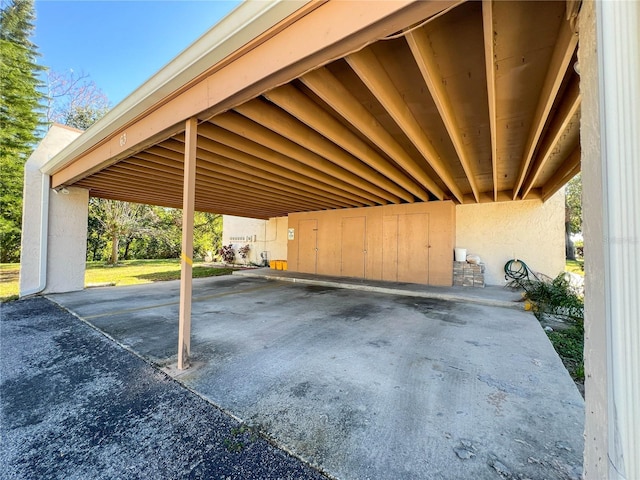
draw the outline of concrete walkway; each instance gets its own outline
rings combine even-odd
[[[263,432],[277,444],[337,479],[578,479],[581,473],[584,402],[536,319],[524,311],[481,304],[478,300],[491,301],[491,289],[460,289],[476,296],[474,303],[423,297],[428,287],[410,286],[421,295],[391,295],[370,289],[389,285],[364,285],[362,290],[339,288],[328,283],[304,284],[241,276],[195,279],[192,324],[192,368],[175,378],[204,397]],[[94,289],[51,297],[135,352],[175,374],[179,282],[166,282],[143,286]]]

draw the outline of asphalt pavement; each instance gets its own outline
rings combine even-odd
[[[255,430],[243,424],[55,304],[43,297],[0,304],[0,479],[243,479],[322,479],[326,477],[311,467],[268,442]]]

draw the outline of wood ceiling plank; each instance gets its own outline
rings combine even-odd
[[[530,172],[522,188],[522,198],[525,199],[538,179],[541,172],[551,157],[554,150],[562,139],[574,116],[580,107],[581,99],[579,88],[579,81],[576,80],[569,86],[568,91],[564,94],[562,103],[555,115],[549,128],[545,136],[542,140],[537,157],[532,161]]]
[[[451,100],[444,86],[437,64],[429,47],[430,41],[425,28],[420,28],[408,33],[405,37],[408,44],[436,106],[457,154],[476,201],[479,201],[479,192],[475,175],[469,156],[464,145],[460,128],[456,120]]]
[[[281,154],[292,158],[312,168],[326,172],[366,193],[367,197],[380,205],[391,203],[383,197],[386,192],[362,178],[305,149],[299,145],[244,117],[233,112],[229,112],[209,120],[214,124],[238,135],[249,139],[256,143],[263,145]]]
[[[356,128],[367,138],[375,144],[388,155],[397,164],[417,181],[430,191],[439,200],[444,200],[444,192],[426,173],[423,169],[401,146],[393,137],[377,120],[325,66],[303,75],[300,80],[335,111]]]
[[[422,129],[376,56],[370,49],[365,49],[347,56],[345,59],[354,71],[402,130],[414,145],[459,202],[463,202],[463,195],[450,170]]]
[[[379,188],[382,197],[393,203],[401,203],[401,201],[414,202],[412,195],[385,177],[343,150],[294,118],[277,108],[262,101],[253,100],[235,108],[235,111],[285,138],[290,140],[320,156],[330,161],[336,165],[357,175]]]
[[[326,173],[306,165],[300,162],[222,128],[211,124],[207,123],[200,125],[199,132],[201,136],[217,142],[239,152],[243,152],[260,159],[268,165],[273,166],[278,166],[321,182],[328,191],[332,191],[354,201],[359,202],[366,206],[373,206],[377,203],[367,198],[368,193],[356,187]]]
[[[493,0],[482,0],[483,19],[484,49],[486,69],[487,84],[488,104],[490,124],[492,167],[492,176],[494,201],[498,201],[498,167],[497,163],[498,159],[497,148],[497,112],[496,91],[495,58],[495,34],[493,16]]]
[[[578,36],[573,30],[569,21],[563,20],[549,65],[536,110],[533,119],[532,127],[525,145],[524,156],[521,162],[518,176],[514,188],[512,198],[517,198],[529,169],[530,163],[534,154],[550,112],[574,54],[578,41]]]
[[[416,197],[424,201],[429,201],[429,194],[356,135],[296,88],[289,84],[279,87],[262,95],[273,103],[351,154],[355,157],[381,173],[388,178]]]

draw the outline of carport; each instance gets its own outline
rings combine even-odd
[[[136,92],[45,166],[54,188],[80,187],[93,196],[183,208],[183,290],[180,323],[179,368],[187,366],[189,351],[189,315],[193,210],[265,219],[300,212],[439,201],[454,203],[512,201],[533,197],[546,200],[580,169],[578,126],[580,100],[576,62],[578,2],[506,3],[448,2],[330,3],[245,4],[153,78],[163,86],[144,84],[150,91]],[[439,258],[451,257],[451,245],[443,242]],[[243,25],[237,32],[228,29]]]
[[[632,381],[638,368],[636,309],[637,277],[626,277],[623,258],[637,258],[637,227],[637,152],[638,98],[630,86],[638,84],[638,6],[633,4],[597,6],[575,2],[328,2],[245,3],[44,166],[54,190],[83,189],[95,196],[183,208],[183,252],[178,359],[180,368],[187,366],[190,346],[192,228],[194,209],[266,219],[296,212],[441,201],[456,204],[547,199],[580,169],[581,149],[591,155],[584,187],[594,203],[585,230],[594,234],[592,278],[605,271],[604,284],[594,283],[586,314],[594,314],[589,351],[594,395],[588,432],[587,461],[592,472],[638,472],[640,465],[633,455],[640,443],[632,422],[637,422],[638,386]],[[588,130],[588,143],[579,144],[579,117]],[[577,61],[578,22],[584,49]],[[586,121],[581,101],[590,102]],[[621,242],[604,243],[611,236]]]

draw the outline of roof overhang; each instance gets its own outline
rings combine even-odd
[[[90,189],[90,195],[176,207],[181,207],[185,121],[198,118],[198,178],[196,182],[196,209],[257,217],[269,217],[298,211],[449,199],[458,203],[548,198],[579,170],[579,77],[574,69],[577,38],[574,28],[579,2],[523,2],[395,1],[365,2],[246,2],[225,18],[47,164],[42,171],[52,175],[52,187],[75,185]]]

